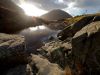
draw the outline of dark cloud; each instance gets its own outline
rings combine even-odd
[[[100,0],[76,0],[74,1],[76,5],[76,7],[83,8],[92,8],[100,6]]]
[[[69,4],[74,3],[74,6],[72,7],[85,8],[92,8],[100,6],[100,0],[63,0],[63,2],[62,3],[58,2],[61,0],[27,0],[25,1],[31,2],[37,6],[38,7],[42,9],[49,10],[56,9],[60,9],[67,8]]]
[[[55,9],[64,9],[69,12],[73,14],[77,14],[77,12],[81,14],[82,13],[86,11],[87,9],[89,14],[90,13],[91,13],[95,11],[95,12],[99,10],[100,6],[100,0],[23,0],[24,1],[29,2],[33,4],[39,8],[41,8],[41,9],[49,11]],[[15,0],[16,2],[21,1],[23,1],[21,0]]]
[[[61,3],[60,4],[59,0],[25,0],[28,2],[32,3],[38,7],[45,10],[60,9],[68,7],[66,6],[68,5],[63,2]]]
[[[62,1],[60,0],[13,0],[14,1],[17,3],[21,3],[19,2],[22,1],[20,2],[24,1],[32,3],[38,7],[42,9],[49,10],[56,9],[60,8],[59,9],[67,8],[70,3],[74,3],[75,5],[73,7],[85,8],[94,7],[100,6],[100,0],[62,0],[64,2],[61,3],[58,1]]]

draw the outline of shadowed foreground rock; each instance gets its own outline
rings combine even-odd
[[[25,65],[19,65],[19,66],[12,68],[7,71],[5,75],[27,75],[26,69],[27,71],[27,66]]]
[[[37,75],[64,75],[64,71],[60,69],[62,68],[59,68],[59,66],[57,64],[51,63],[45,58],[39,57],[41,56],[33,55],[32,56],[32,60],[33,64],[35,64],[38,69],[38,71]],[[32,63],[31,62],[31,64],[32,64]]]
[[[2,70],[4,69],[8,69],[10,67],[17,66],[15,65],[22,64],[26,64],[28,61],[27,56],[28,58],[28,54],[26,54],[25,44],[25,40],[23,36],[16,35],[12,35],[4,34],[0,33],[0,72],[4,71]]]
[[[100,74],[100,21],[96,22],[94,22],[89,24],[81,29],[81,30],[77,32],[73,38],[72,43],[72,50],[74,65],[74,75],[96,75]]]

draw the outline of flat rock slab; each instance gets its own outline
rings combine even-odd
[[[17,35],[11,35],[0,33],[0,64],[13,63],[14,64],[15,63],[19,63],[27,61],[26,60],[27,54],[26,55],[25,44],[25,40],[23,36]]]

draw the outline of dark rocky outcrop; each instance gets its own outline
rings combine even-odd
[[[14,3],[13,2],[12,0],[1,0],[0,3],[0,7],[4,8],[13,12],[16,12],[21,14],[23,14],[19,12],[22,12],[24,13],[24,11]],[[1,11],[1,10],[0,9],[0,11]]]
[[[18,66],[10,69],[4,74],[6,75],[32,75],[32,73],[30,73],[28,74],[28,70],[29,70],[27,66],[28,65],[20,65]]]
[[[25,51],[26,53],[25,49],[26,51],[25,46],[25,40],[23,36],[15,35],[9,35],[0,33],[0,63],[2,63],[3,62],[4,64],[4,60],[6,64],[6,62],[10,63],[14,63],[15,61],[15,63],[23,61],[22,62],[24,61],[22,60],[26,60],[26,58]],[[21,59],[22,58],[24,59]]]
[[[99,47],[100,43],[100,21],[96,22],[94,22],[89,24],[81,29],[81,30],[77,32],[73,38],[72,43],[72,50],[74,65],[74,72],[75,74],[73,75],[96,75],[100,73],[100,58],[99,60],[100,56],[100,45]]]
[[[13,67],[19,64],[24,64],[28,63],[28,57],[29,55],[27,53],[25,47],[26,49],[25,44],[25,40],[23,36],[15,35],[9,35],[0,33],[0,74],[5,71],[5,70],[11,68],[9,67]]]
[[[42,19],[49,20],[59,20],[67,18],[71,18],[72,16],[66,12],[62,10],[58,9],[54,9],[56,10],[53,10],[49,12],[48,13],[41,16]]]
[[[94,15],[90,16],[85,16],[77,22],[73,24],[72,22],[72,24],[68,26],[58,34],[59,39],[64,40],[68,37],[73,37],[76,32],[80,30],[85,26],[92,22],[99,21],[100,20],[100,16],[97,16]]]

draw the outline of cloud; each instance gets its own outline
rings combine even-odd
[[[83,10],[82,12],[81,8],[75,7],[74,4],[75,6],[75,2],[70,2],[68,5],[68,7],[64,9],[63,10],[69,13],[73,16],[79,15],[82,14]]]
[[[100,0],[75,0],[76,6],[82,8],[91,8],[100,6]]]
[[[87,13],[97,12],[99,9],[97,8],[100,8],[100,0],[27,0],[33,3],[34,4],[36,4],[36,6],[42,9],[50,11],[50,10],[57,9],[66,9],[66,11],[71,13],[72,15],[79,14],[79,15],[82,14],[86,13],[86,9],[87,11]]]
[[[62,9],[68,12],[73,15],[77,15],[80,14],[78,15],[86,13],[86,9],[87,11],[87,13],[94,13],[98,11],[100,11],[99,7],[100,9],[100,0],[15,0],[16,2],[20,1],[18,2],[23,1],[25,1],[33,4],[37,7],[41,9],[49,11],[55,9]]]
[[[68,5],[64,3],[64,0],[25,0],[28,2],[32,3],[38,7],[39,8],[46,10],[59,9],[66,8],[67,6]]]
[[[64,10],[68,12],[69,13],[74,16],[83,14],[87,14],[99,12],[100,8],[100,0],[70,0],[68,4],[68,8],[67,6]],[[66,1],[68,0],[63,0]]]

